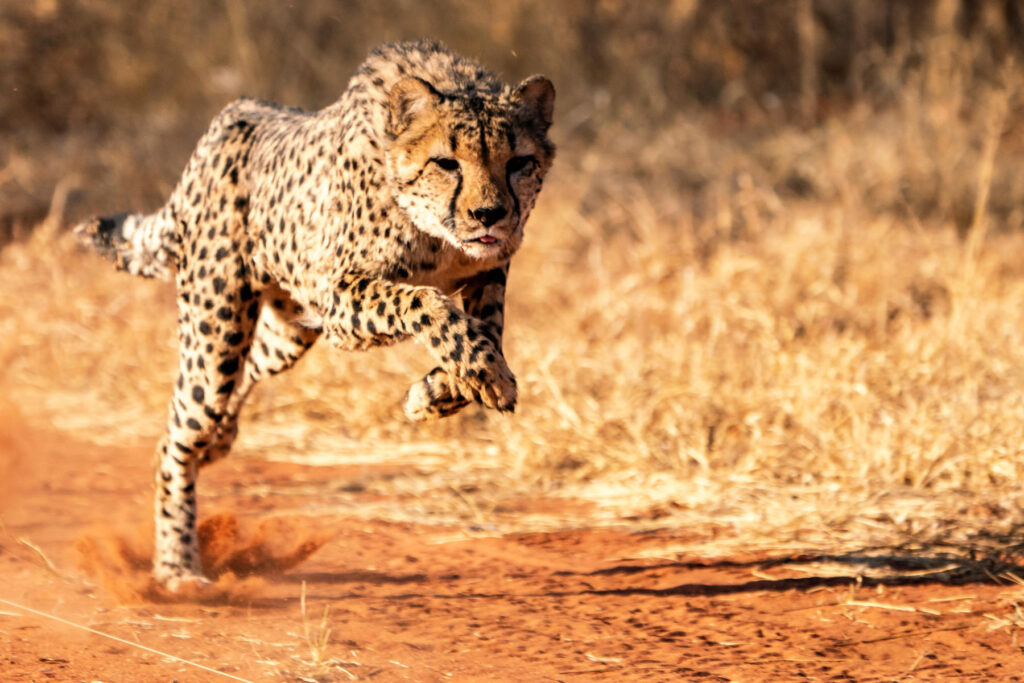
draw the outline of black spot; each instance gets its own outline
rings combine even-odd
[[[222,293],[226,287],[227,283],[223,278],[219,277],[215,277],[213,280],[213,287],[216,294]]]
[[[199,422],[194,418],[189,417],[186,421],[186,425],[191,429],[197,431],[201,430],[201,426]]]
[[[205,393],[203,387],[197,385],[192,388],[192,394],[193,400],[197,403],[202,404],[205,397]]]
[[[238,369],[239,365],[239,361],[238,357],[233,356],[220,363],[217,368],[218,372],[224,375],[233,375]]]
[[[492,284],[505,285],[507,280],[506,274],[504,270],[499,268],[497,268],[490,271],[485,274],[485,284]]]
[[[461,360],[464,351],[463,342],[463,336],[460,334],[454,334],[452,338],[455,345],[450,354],[453,360],[457,361]]]
[[[223,321],[230,321],[233,315],[233,311],[229,308],[225,306],[226,307],[221,307],[216,311],[217,318]]]
[[[209,335],[211,332],[211,326],[205,321],[201,321],[199,324],[199,331],[204,335]]]

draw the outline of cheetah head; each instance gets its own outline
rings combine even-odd
[[[389,181],[397,202],[420,230],[441,239],[474,259],[501,259],[512,255],[521,243],[524,225],[554,157],[554,146],[546,135],[552,120],[554,93],[552,82],[541,76],[532,76],[515,87],[486,92],[476,90],[442,93],[420,78],[406,78],[392,87],[389,97],[389,146],[387,154]]]

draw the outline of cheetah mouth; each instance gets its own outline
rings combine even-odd
[[[465,244],[476,244],[493,245],[501,242],[500,239],[492,235],[482,235],[482,236],[464,241]]]

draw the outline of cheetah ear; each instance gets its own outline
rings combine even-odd
[[[410,77],[400,81],[393,86],[389,94],[389,130],[393,135],[397,135],[405,131],[410,125],[424,114],[432,110],[441,97],[438,91],[428,82],[420,78]]]
[[[552,122],[555,90],[551,81],[542,75],[534,75],[521,82],[514,90],[512,96],[513,101],[518,103],[521,111],[526,119],[538,122],[545,131],[549,128]]]

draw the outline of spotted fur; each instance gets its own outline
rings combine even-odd
[[[502,411],[514,410],[517,386],[501,352],[507,270],[555,151],[547,136],[555,92],[549,80],[536,75],[510,88],[480,66],[432,41],[383,45],[372,52],[336,103],[316,113],[284,108],[253,99],[240,99],[222,110],[202,137],[168,203],[154,215],[127,214],[94,220],[77,228],[80,235],[124,270],[141,276],[175,278],[178,292],[179,368],[165,436],[158,447],[154,574],[173,590],[184,581],[203,581],[196,541],[196,481],[198,468],[227,454],[237,432],[237,417],[248,393],[261,378],[289,369],[321,335],[342,349],[365,349],[413,338],[425,346],[439,365],[409,389],[404,404],[407,415],[416,420],[448,416],[474,401]]]

